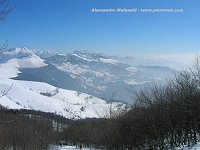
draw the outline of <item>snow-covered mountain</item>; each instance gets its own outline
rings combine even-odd
[[[48,64],[45,64],[43,59],[42,59],[31,51],[25,48],[15,48],[17,49],[12,49],[1,51],[0,52],[0,73],[1,71],[0,77],[2,77],[9,78],[18,76],[18,72],[19,73],[21,72],[19,70],[23,68],[38,68],[46,66]]]
[[[130,95],[130,90],[138,91],[146,84],[148,84],[152,81],[163,81],[167,78],[172,76],[176,71],[166,66],[148,66],[138,64],[136,65],[131,65],[112,58],[104,54],[104,55],[98,53],[75,51],[71,53],[55,53],[49,57],[42,57],[42,53],[38,54],[45,60],[49,67],[45,67],[46,72],[51,69],[51,75],[46,75],[44,72],[44,78],[50,78],[46,82],[53,85],[68,89],[81,91],[104,99],[108,99],[111,97],[118,101],[122,101],[130,103],[133,102],[133,98]],[[23,69],[23,73],[16,79],[27,79],[26,76],[30,76],[30,71],[32,76],[36,77],[36,81],[40,81],[37,76],[38,72],[43,72],[42,69],[37,69],[37,71],[34,69]],[[55,72],[59,73],[62,78],[55,80]]]
[[[0,71],[3,72],[0,77],[5,78],[11,78],[17,80],[33,81],[40,82],[44,82],[59,88],[71,90],[89,94],[99,98],[108,100],[112,98],[116,101],[122,101],[128,103],[133,102],[133,98],[130,95],[130,90],[139,91],[145,84],[149,84],[152,81],[164,81],[168,77],[172,76],[175,71],[169,67],[153,66],[135,65],[135,66],[120,62],[120,60],[116,60],[111,57],[97,53],[77,51],[71,53],[65,52],[37,51],[32,51],[25,48],[15,48],[17,49],[12,49],[1,52],[0,59]]]
[[[21,70],[29,68],[30,69],[36,69],[48,67],[44,60],[37,55],[32,51],[25,48],[21,49],[18,48],[14,49],[10,49],[5,51],[1,51],[0,54],[0,105],[1,105],[10,109],[29,109],[38,110],[46,112],[52,112],[66,117],[72,119],[100,117],[106,117],[109,115],[110,107],[112,107],[113,111],[119,108],[125,108],[126,106],[125,104],[113,102],[112,105],[107,103],[106,101],[102,100],[91,95],[85,94],[81,92],[68,90],[56,87],[43,82],[42,82],[15,80],[13,78],[17,77],[21,73]],[[37,74],[40,76],[40,73]],[[56,77],[59,78],[59,76]]]
[[[5,79],[0,78],[0,91],[5,91],[2,94],[6,92],[7,94],[0,98],[0,104],[5,107],[12,109],[27,109],[38,110],[46,112],[52,112],[66,117],[70,119],[89,118],[97,117],[95,118],[103,117],[107,117],[109,114],[110,104],[107,104],[105,101],[90,95],[75,91],[72,91],[58,88],[45,83],[40,82],[26,81],[20,81],[9,79]],[[116,103],[112,103],[112,109],[114,110],[125,107],[125,104]]]

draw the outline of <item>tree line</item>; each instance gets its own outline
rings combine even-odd
[[[198,58],[193,67],[181,72],[177,73],[174,78],[167,82],[165,85],[157,84],[152,85],[145,88],[138,93],[136,93],[136,100],[131,109],[124,113],[120,113],[111,118],[105,119],[95,119],[81,120],[73,122],[64,130],[65,140],[77,145],[81,144],[86,147],[93,147],[97,148],[118,150],[125,149],[131,150],[134,149],[145,149],[154,150],[158,149],[163,150],[168,149],[172,149],[176,147],[187,146],[191,146],[200,140],[200,65]]]
[[[72,121],[70,120],[60,116],[58,116],[52,113],[46,113],[38,111],[30,110],[9,110],[1,106],[0,111],[0,149],[3,150],[47,150],[53,145],[57,145],[61,142],[60,135],[61,129],[65,127]],[[61,126],[61,125],[65,125],[65,126]]]

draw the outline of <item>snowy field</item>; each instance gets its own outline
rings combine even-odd
[[[49,150],[80,150],[80,148],[76,148],[75,146],[65,146],[61,147],[56,147]],[[191,147],[177,148],[172,150],[200,150],[200,143],[198,143],[198,144]],[[81,150],[91,150],[88,148],[84,148]]]
[[[200,150],[200,143],[197,144],[191,147],[178,148],[174,150]]]
[[[80,148],[76,148],[75,146],[65,146],[61,147],[55,147],[49,150],[80,150]],[[82,150],[89,150],[89,148],[82,148]]]

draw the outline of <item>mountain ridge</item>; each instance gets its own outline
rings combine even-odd
[[[93,95],[102,99],[108,99],[111,97],[116,101],[121,101],[127,103],[131,103],[135,100],[129,96],[130,89],[135,89],[133,90],[138,91],[144,86],[151,83],[151,81],[162,82],[168,77],[172,76],[176,71],[168,67],[158,66],[131,65],[114,59],[106,54],[102,55],[99,53],[94,53],[85,51],[63,52],[41,51],[32,50],[32,51],[25,48],[21,51],[18,47],[17,52],[19,53],[15,53],[15,57],[24,54],[29,54],[33,59],[36,55],[34,63],[40,62],[38,66],[36,65],[32,67],[23,65],[18,65],[18,67],[8,64],[3,68],[4,72],[6,67],[11,69],[15,74],[8,77],[17,80],[24,80],[40,82],[45,82],[54,86],[70,90],[73,90]],[[24,58],[19,59],[23,62]]]

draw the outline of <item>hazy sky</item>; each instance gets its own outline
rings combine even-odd
[[[17,6],[14,10],[4,21],[0,23],[0,44],[8,40],[9,47],[26,47],[34,49],[67,50],[78,50],[111,51],[112,53],[129,52],[154,53],[196,53],[200,52],[200,0],[10,0],[11,4]],[[111,9],[124,8],[136,9],[155,8],[179,8],[185,11],[181,13],[146,13],[142,12],[132,13],[91,13],[92,8],[102,9],[113,8]]]

